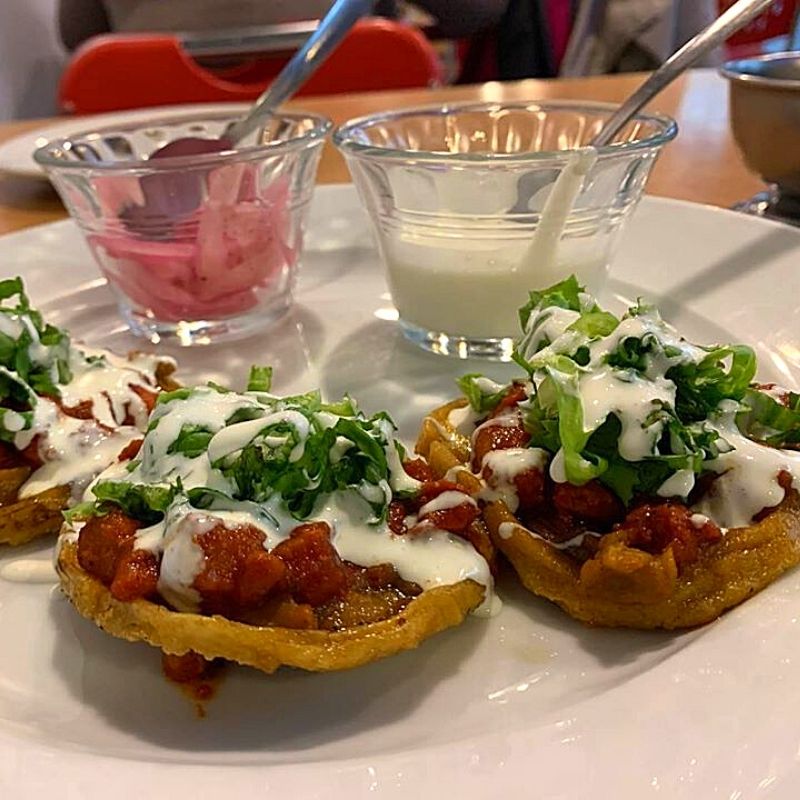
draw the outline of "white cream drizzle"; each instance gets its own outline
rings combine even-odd
[[[22,431],[25,425],[25,420],[22,415],[12,410],[6,410],[4,417],[4,426],[9,431],[15,433]]]
[[[592,432],[602,425],[610,414],[616,414],[622,427],[618,443],[619,454],[628,461],[639,461],[654,453],[656,443],[663,432],[663,421],[657,421],[648,425],[645,420],[659,404],[665,402],[674,405],[676,388],[673,382],[661,377],[652,381],[643,379],[631,372],[623,372],[607,367],[586,374],[578,381],[584,416],[583,427],[586,432]]]
[[[739,405],[730,401],[723,401],[720,406],[718,419],[709,422],[733,448],[712,461],[706,462],[706,467],[719,475],[710,489],[694,507],[696,511],[709,517],[722,527],[733,528],[749,525],[755,515],[764,509],[778,505],[785,498],[785,491],[778,482],[778,474],[783,471],[790,474],[794,488],[800,487],[800,453],[768,447],[753,441],[741,434],[734,419]]]
[[[515,408],[509,408],[499,415],[489,419],[474,428],[471,438],[473,448],[476,443],[479,435],[483,430],[494,427],[519,427],[521,420],[521,416],[519,411]]]
[[[100,426],[93,420],[80,420],[64,415],[53,401],[41,397],[34,411],[34,423],[31,429],[17,433],[14,444],[20,449],[26,447],[37,433],[42,437],[39,446],[39,453],[44,462],[21,487],[18,495],[24,499],[56,486],[70,485],[73,500],[79,499],[90,480],[102,471],[117,458],[122,449],[134,439],[141,437],[141,432],[134,427],[124,426],[110,430]]]
[[[511,448],[487,452],[482,461],[482,472],[484,476],[484,486],[478,494],[479,499],[489,502],[502,500],[513,514],[520,507],[517,488],[514,482],[517,476],[532,469],[544,472],[549,458],[549,453],[541,448],[526,447],[528,448]],[[491,472],[491,478],[487,477],[485,471],[487,467]]]
[[[663,482],[656,492],[658,496],[667,498],[676,497],[687,498],[695,485],[695,474],[693,470],[685,469],[677,471]]]
[[[9,582],[35,584],[54,584],[59,581],[53,564],[50,560],[30,559],[17,559],[0,565],[0,578]]]
[[[553,306],[543,310],[530,322],[523,341],[524,351],[531,354],[536,353],[538,358],[545,358],[550,355],[571,351],[581,338],[581,333],[566,330],[581,317],[580,312]]]
[[[447,420],[448,425],[457,432],[465,436],[469,436],[473,430],[476,423],[479,417],[478,412],[474,411],[469,404],[462,407],[458,407],[451,410],[448,415]],[[439,425],[440,433],[443,429]]]
[[[283,422],[293,426],[297,434],[300,458],[312,425],[307,415],[292,409],[272,411],[252,396],[198,389],[190,397],[159,406],[151,417],[151,426],[141,451],[141,463],[130,473],[115,464],[101,478],[162,485],[179,477],[185,491],[202,486],[222,491],[224,508],[195,509],[180,497],[159,523],[136,533],[135,546],[161,556],[159,592],[170,605],[182,611],[197,611],[200,596],[192,584],[204,567],[204,554],[195,538],[220,523],[230,528],[252,524],[264,533],[264,547],[269,550],[289,536],[301,522],[289,514],[280,497],[274,494],[265,504],[229,500],[234,488],[212,463],[238,452],[271,423]],[[430,525],[414,535],[395,535],[386,524],[371,524],[375,513],[368,503],[392,499],[392,492],[416,491],[421,484],[404,471],[389,422],[378,426],[384,438],[390,479],[321,497],[308,519],[328,522],[333,533],[332,542],[342,558],[365,567],[391,562],[402,578],[427,589],[472,578],[487,589],[480,613],[491,613],[495,607],[492,578],[486,561],[463,539]],[[185,425],[200,425],[213,433],[207,451],[192,459],[180,453],[166,453]],[[466,503],[476,506],[476,501],[464,492],[448,491],[436,497],[408,519],[409,528],[434,511]],[[253,414],[263,409],[264,416],[225,426],[234,412],[247,406]],[[331,428],[339,417],[327,412],[314,414],[315,424]]]
[[[565,390],[573,392],[582,405],[584,434],[593,433],[611,415],[616,416],[621,426],[618,448],[621,456],[633,464],[658,455],[657,446],[664,432],[664,423],[656,412],[661,408],[675,408],[677,386],[664,375],[674,365],[700,362],[709,352],[685,340],[652,309],[640,309],[638,314],[622,319],[611,334],[588,343],[588,362],[573,375],[563,377]],[[772,448],[746,438],[736,426],[737,404],[725,401],[707,424],[719,434],[717,445],[721,453],[715,460],[706,462],[703,467],[719,474],[711,489],[695,507],[701,519],[709,518],[724,528],[746,526],[763,509],[777,506],[786,494],[777,480],[782,471],[790,474],[794,488],[800,486],[800,453]],[[573,352],[585,339],[579,332],[567,329],[581,316],[578,312],[554,307],[531,314],[523,341],[524,351],[534,366],[534,385],[537,392],[548,375],[543,367],[553,355]],[[656,337],[659,345],[646,355],[643,372],[611,367],[606,358],[628,338],[645,339],[649,336]],[[682,469],[670,476],[657,490],[658,496],[688,498],[697,480],[692,469]],[[515,505],[513,482],[507,481],[495,490],[484,489],[479,496],[484,499],[503,499],[513,512]],[[550,459],[549,476],[557,483],[567,482],[563,448]],[[484,425],[518,424],[519,416],[487,420]],[[589,307],[593,300],[587,296],[580,296],[582,307]],[[490,457],[502,463],[502,450]],[[483,425],[473,432],[473,444]]]
[[[70,485],[72,500],[77,500],[94,477],[115,461],[122,449],[134,439],[140,437],[148,416],[146,404],[130,386],[135,385],[151,391],[158,391],[155,373],[159,363],[169,363],[171,359],[137,354],[128,361],[104,350],[71,347],[66,355],[72,376],[68,383],[58,385],[64,407],[73,407],[90,400],[93,419],[80,420],[64,413],[56,402],[46,397],[39,397],[34,408],[31,427],[23,430],[25,422],[20,414],[6,413],[3,425],[14,433],[14,446],[25,450],[38,435],[38,453],[43,463],[20,488],[19,497],[26,498],[60,485]],[[49,368],[56,379],[56,367],[53,355],[40,343],[37,331],[28,318],[0,314],[0,330],[17,336],[26,328],[34,340],[28,349],[32,361]],[[134,424],[124,424],[129,414]]]
[[[419,510],[418,514],[421,519],[428,515],[437,511],[452,509],[464,504],[477,507],[477,503],[471,496],[459,491],[452,490],[443,492],[422,506]]]
[[[267,427],[282,423],[290,425],[295,431],[299,440],[290,453],[289,460],[294,463],[302,456],[304,449],[304,444],[310,432],[310,423],[307,417],[300,412],[288,409],[276,412],[257,419],[239,423],[225,427],[218,431],[210,441],[208,451],[208,457],[212,464],[224,458],[241,450],[255,438],[259,433]]]
[[[512,537],[516,531],[523,532],[531,537],[545,542],[555,549],[560,550],[581,546],[587,536],[595,536],[599,535],[588,531],[581,533],[570,539],[563,542],[555,542],[547,538],[532,530],[513,522],[502,522],[498,528],[498,534],[501,539],[508,539]]]
[[[567,481],[565,462],[565,456],[563,448],[559,448],[553,457],[550,463],[549,474],[551,479],[556,483],[566,483]]]

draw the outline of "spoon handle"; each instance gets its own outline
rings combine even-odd
[[[634,115],[656,95],[706,52],[718,45],[765,10],[775,0],[739,0],[717,19],[678,50],[635,91],[609,119],[590,144],[599,147],[609,144],[630,119]]]
[[[234,145],[258,127],[271,112],[297,91],[331,53],[358,20],[372,11],[375,0],[337,0],[305,43],[293,56],[273,82],[258,99],[248,114],[236,123],[226,133],[224,137]],[[363,65],[366,70],[369,65]]]

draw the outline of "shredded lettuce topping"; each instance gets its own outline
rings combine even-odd
[[[20,277],[0,281],[0,441],[12,441],[20,430],[29,430],[33,424],[34,411],[41,396],[57,400],[62,398],[62,388],[73,381],[76,370],[102,368],[108,364],[105,355],[88,355],[72,345],[67,332],[43,320],[41,313],[32,307]]]
[[[416,491],[419,484],[402,470],[403,447],[394,440],[395,424],[385,412],[366,417],[349,396],[335,403],[325,403],[318,391],[283,397],[271,394],[271,368],[255,366],[251,370],[247,391],[240,394],[214,384],[162,393],[151,416],[138,458],[130,463],[125,475],[99,479],[91,490],[95,498],[70,511],[70,521],[106,512],[113,505],[146,524],[159,523],[172,505],[187,502],[196,508],[227,507],[254,503],[297,520],[307,519],[336,492],[358,495],[370,508],[372,525],[384,521],[392,498]]]
[[[72,376],[70,363],[71,351],[69,336],[65,331],[43,321],[41,313],[30,306],[21,278],[0,280],[0,440],[12,442],[17,432],[30,428],[38,396],[60,397],[59,386],[69,382]]]
[[[745,345],[702,347],[686,341],[661,318],[656,308],[639,302],[620,317],[600,308],[573,276],[547,289],[530,293],[529,301],[519,312],[523,332],[513,356],[532,385],[528,399],[520,405],[531,446],[543,448],[559,458],[566,480],[579,486],[595,478],[610,488],[627,504],[636,494],[654,494],[677,471],[687,471],[696,477],[706,469],[706,464],[732,448],[715,427],[722,401],[734,401],[738,408],[737,423],[743,435],[776,447],[796,446],[800,441],[800,396],[791,392],[783,404],[753,384],[757,366],[754,351]],[[509,387],[499,390],[476,375],[467,375],[458,382],[473,410],[484,415],[497,406]]]

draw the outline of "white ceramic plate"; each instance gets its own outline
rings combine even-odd
[[[271,678],[242,668],[231,669],[203,720],[196,719],[192,704],[161,676],[159,655],[152,647],[113,640],[79,617],[53,587],[0,583],[0,798],[96,799],[169,797],[428,798],[438,797],[481,798],[796,798],[800,779],[798,764],[800,572],[792,573],[712,625],[680,635],[588,629],[504,580],[499,589],[506,607],[494,620],[473,619],[411,652],[353,672],[325,675],[283,671]],[[377,257],[352,189],[337,187],[317,191],[296,308],[278,327],[246,343],[180,353],[183,379],[213,378],[239,384],[250,362],[273,363],[279,391],[317,386],[332,397],[351,390],[368,410],[387,406],[411,439],[422,413],[454,393],[453,377],[477,366],[418,352],[398,335]],[[639,295],[661,302],[666,315],[696,340],[739,339],[757,346],[764,376],[798,389],[800,375],[800,231],[734,213],[669,201],[647,199],[633,220],[605,299],[614,307]],[[37,305],[80,337],[124,350],[133,344],[115,315],[110,293],[97,276],[73,224],[60,222],[0,239],[3,273],[23,273]],[[48,552],[39,546],[0,554],[2,561]],[[483,364],[489,374],[507,375],[508,368]]]
[[[33,152],[52,139],[67,137],[75,133],[99,128],[139,123],[143,121],[163,119],[173,116],[191,115],[197,113],[227,111],[234,113],[245,110],[249,105],[241,103],[217,103],[215,104],[185,104],[66,118],[61,121],[30,130],[0,144],[0,171],[22,177],[47,180],[46,174],[33,159]]]

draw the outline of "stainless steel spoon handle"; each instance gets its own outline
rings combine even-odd
[[[224,136],[234,145],[258,127],[271,112],[297,91],[331,53],[359,18],[372,12],[375,0],[337,0],[304,45],[296,52],[275,80],[258,99],[248,114],[232,126]]]
[[[721,44],[730,36],[748,23],[771,5],[774,0],[739,0],[716,20],[677,51],[636,90],[628,99],[611,117],[590,144],[599,147],[609,144],[630,119],[656,95],[706,52]]]

